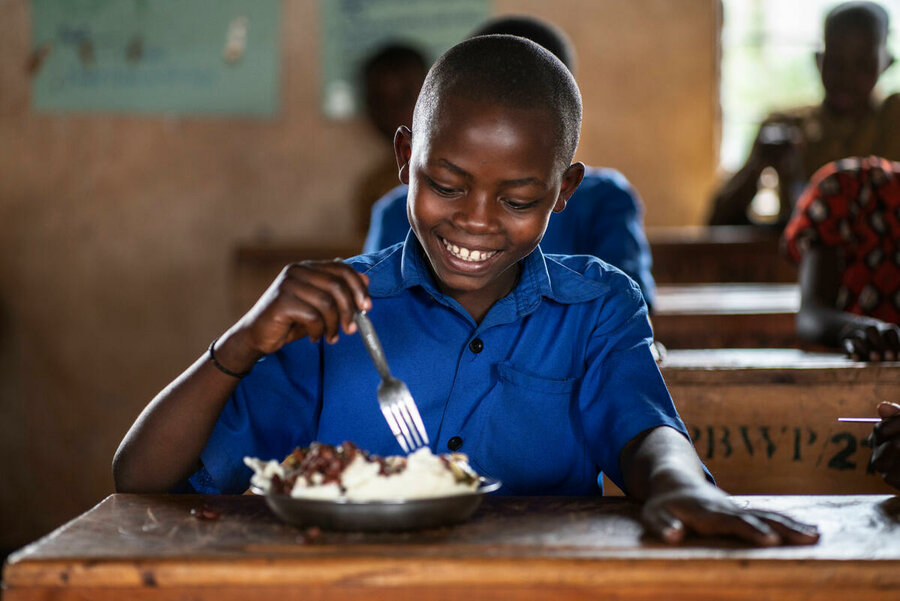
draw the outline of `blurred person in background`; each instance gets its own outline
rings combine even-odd
[[[393,42],[377,48],[363,63],[360,71],[366,118],[385,144],[385,153],[379,163],[361,177],[356,188],[354,207],[358,216],[358,231],[362,236],[367,232],[372,206],[383,194],[396,186],[398,180],[396,163],[393,152],[393,136],[400,125],[411,126],[413,109],[430,64],[424,53],[418,49],[405,43]]]
[[[856,361],[896,360],[900,355],[900,212],[900,163],[873,156],[868,158],[852,157],[827,164],[817,172],[798,202],[794,215],[784,231],[784,244],[789,257],[800,265],[801,306],[797,318],[798,336],[806,342],[840,348]]]
[[[753,223],[748,215],[748,208],[759,190],[764,169],[773,168],[776,174],[780,206],[775,224],[778,228],[785,225],[801,192],[816,170],[829,162],[848,157],[875,154],[893,160],[900,160],[900,95],[894,94],[882,100],[874,87],[881,75],[894,61],[886,46],[890,18],[883,7],[873,1],[854,1],[838,5],[827,14],[824,23],[824,50],[816,53],[815,57],[824,90],[821,104],[775,112],[763,121],[745,164],[719,190],[713,200],[709,225],[748,225]]]

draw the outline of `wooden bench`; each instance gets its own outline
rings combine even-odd
[[[652,272],[657,283],[664,284],[734,282],[776,282],[789,283],[797,281],[797,268],[779,252],[779,233],[771,229],[743,226],[697,226],[693,227],[666,227],[648,228],[646,233],[653,257]]]
[[[677,407],[692,436],[696,449],[722,488],[733,494],[846,494],[888,492],[893,490],[866,467],[871,454],[865,444],[872,424],[838,423],[837,417],[872,417],[878,401],[900,399],[900,363],[858,363],[838,354],[816,353],[793,349],[670,350],[660,368]]]
[[[752,284],[700,284],[673,286],[659,285],[652,318],[655,338],[671,349],[782,347],[794,347],[799,345],[795,330],[795,320],[800,302],[799,287],[795,284],[756,283]]]

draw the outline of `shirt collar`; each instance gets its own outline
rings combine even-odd
[[[521,270],[518,281],[512,292],[494,305],[487,317],[496,312],[503,314],[502,320],[521,317],[533,312],[544,297],[562,304],[578,303],[598,298],[608,291],[607,285],[570,268],[553,255],[544,255],[539,245],[535,250],[521,261]],[[459,306],[457,303],[438,290],[430,271],[424,251],[411,230],[403,243],[394,246],[382,254],[382,258],[364,272],[370,277],[369,292],[374,297],[386,297],[393,296],[408,288],[420,286],[437,300],[449,306]]]

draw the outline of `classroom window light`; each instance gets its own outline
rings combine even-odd
[[[719,163],[724,170],[733,172],[740,168],[747,156],[761,121],[773,110],[818,103],[822,97],[822,88],[813,53],[821,48],[823,21],[828,11],[841,2],[826,0],[722,0],[723,18],[721,80],[722,134]],[[900,0],[884,0],[879,2],[890,15],[890,30],[888,34],[888,50],[900,61],[900,45],[897,33],[900,20]],[[900,89],[900,65],[895,64],[886,71],[879,82],[878,90],[885,96]]]

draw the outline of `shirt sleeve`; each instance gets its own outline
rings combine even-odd
[[[401,185],[390,191],[373,205],[369,228],[363,248],[363,254],[375,252],[404,241],[410,228],[406,212],[406,202],[408,189],[407,185]]]
[[[655,282],[651,272],[652,262],[650,247],[645,234],[643,220],[643,205],[637,192],[622,174],[612,169],[602,169],[597,179],[583,192],[578,201],[591,210],[588,218],[579,218],[579,236],[578,253],[596,256],[622,270],[638,284],[649,309],[655,301]]]
[[[625,486],[620,464],[620,455],[626,444],[644,431],[661,426],[672,427],[690,440],[689,434],[677,411],[650,350],[652,335],[645,304],[637,287],[631,281],[628,286],[623,283],[614,283],[615,296],[607,302],[589,341],[587,368],[579,401],[587,444],[593,459],[603,473],[625,491]],[[615,276],[623,279],[620,273]]]
[[[321,345],[303,339],[288,345],[276,353],[265,357],[255,365],[250,375],[243,379],[221,412],[213,431],[201,455],[202,470],[190,478],[190,483],[195,489],[230,494],[242,493],[248,488],[251,470],[242,463],[245,455],[267,460],[275,459],[281,461],[295,446],[306,446],[315,439],[322,398],[320,387]]]
[[[799,263],[804,253],[813,245],[837,246],[844,243],[846,233],[840,230],[849,226],[846,219],[849,199],[858,192],[858,183],[855,178],[839,170],[840,162],[833,162],[824,166],[817,171],[799,199],[790,220],[783,233],[782,242],[785,252],[792,261]]]

